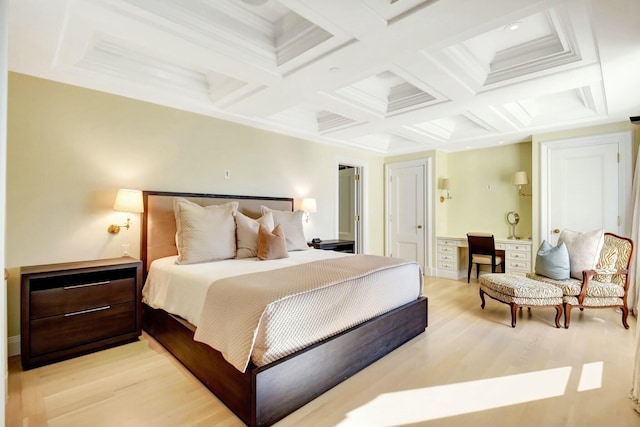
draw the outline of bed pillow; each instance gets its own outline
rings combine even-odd
[[[285,258],[289,257],[286,245],[286,236],[281,225],[277,225],[271,232],[265,224],[260,224],[259,226],[257,246],[257,256],[259,260],[271,260]]]
[[[237,210],[238,202],[231,202],[221,205],[201,206],[184,198],[176,197],[174,201],[174,213],[176,221],[176,243],[178,250],[177,264],[191,264],[233,258],[236,253],[235,223],[234,214]]]
[[[596,268],[604,241],[604,230],[601,229],[588,232],[577,232],[569,230],[563,230],[560,235],[558,240],[558,244],[565,243],[569,254],[570,262],[570,276],[582,281],[583,275],[583,271]]]
[[[270,233],[274,227],[273,215],[270,211],[257,220],[249,217],[237,211],[235,217],[236,223],[236,243],[237,247],[236,258],[248,258],[257,256],[258,242],[258,234],[261,223],[266,226]]]
[[[304,233],[302,219],[304,215],[304,211],[298,210],[294,212],[275,210],[273,210],[265,206],[261,206],[261,212],[263,215],[269,212],[273,213],[274,226],[281,225],[286,238],[287,246],[287,251],[305,250],[309,249]]]
[[[535,272],[538,275],[547,277],[556,280],[566,280],[570,278],[570,260],[568,251],[564,242],[554,247],[545,240],[542,243],[536,255]]]

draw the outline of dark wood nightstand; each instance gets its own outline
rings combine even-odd
[[[325,240],[318,243],[310,243],[308,244],[316,249],[329,250],[348,253],[354,253],[354,246],[355,242],[347,240]]]
[[[129,257],[111,259],[21,267],[21,357],[23,369],[28,369],[136,340],[141,334],[142,307],[141,302],[142,276],[142,262]]]

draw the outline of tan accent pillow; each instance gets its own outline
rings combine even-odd
[[[583,279],[582,271],[587,270],[594,269],[599,259],[601,249],[604,243],[604,230],[601,229],[588,232],[577,232],[569,230],[563,230],[560,235],[558,240],[558,244],[564,242],[569,253],[570,267],[571,277],[581,280]]]
[[[208,262],[217,260],[233,258],[236,252],[235,223],[234,214],[237,210],[238,202],[231,202],[221,205],[201,206],[184,198],[176,197],[174,201],[174,213],[176,221],[176,243],[178,250],[177,264],[190,264]]]
[[[236,241],[237,247],[236,258],[248,258],[257,256],[258,242],[258,235],[261,223],[267,227],[270,233],[274,227],[273,215],[270,211],[257,220],[249,217],[237,211],[235,217],[236,223]]]
[[[281,225],[277,225],[272,231],[269,231],[267,226],[260,224],[258,234],[257,256],[259,260],[271,260],[275,259],[286,258],[289,256],[286,246],[286,238]]]
[[[305,250],[309,249],[304,233],[302,219],[304,215],[304,211],[299,210],[294,212],[275,210],[273,210],[265,206],[261,206],[261,212],[263,215],[270,211],[273,215],[274,225],[282,225],[286,237],[287,247],[287,251]]]

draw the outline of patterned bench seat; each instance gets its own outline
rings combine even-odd
[[[479,279],[480,284],[479,289],[480,297],[482,302],[481,306],[484,310],[485,302],[484,295],[511,306],[512,327],[516,326],[516,314],[518,307],[525,306],[530,307],[534,306],[539,307],[547,306],[556,308],[556,316],[555,321],[557,329],[560,328],[560,319],[563,313],[563,293],[560,288],[551,284],[521,276],[495,273],[481,275]]]

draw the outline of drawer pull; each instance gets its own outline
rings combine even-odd
[[[64,316],[67,317],[83,314],[100,311],[105,310],[107,310],[111,308],[108,304],[107,306],[98,307],[96,308],[79,311],[69,313],[65,313]]]
[[[109,281],[100,281],[102,282],[97,282],[84,284],[67,286],[63,287],[64,290],[74,289],[78,288],[94,286],[109,284],[111,282]]]

